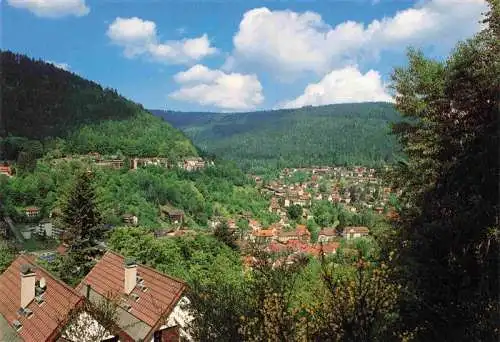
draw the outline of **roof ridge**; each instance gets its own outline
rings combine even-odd
[[[185,285],[188,283],[183,280],[182,279],[171,276],[159,271],[154,268],[153,267],[138,263],[138,266],[143,267],[160,275],[171,279]],[[113,254],[121,258],[126,258],[125,256],[120,254],[116,252],[111,250],[107,250],[107,252],[103,255],[105,255],[108,253]]]
[[[23,259],[29,263],[32,264],[59,283],[61,285],[65,288],[79,297],[83,297],[76,290],[76,289],[71,287],[58,277],[54,275],[47,270],[38,263],[37,264],[36,259],[30,259],[29,256],[25,255],[26,254],[22,254],[18,256],[18,259]]]

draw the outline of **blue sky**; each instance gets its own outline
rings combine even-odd
[[[405,64],[405,49],[410,45],[421,48],[431,57],[444,58],[457,41],[471,36],[480,29],[478,22],[486,7],[484,0],[426,0],[420,1],[398,0],[294,0],[282,1],[204,0],[3,0],[2,5],[2,48],[51,62],[105,86],[115,88],[123,95],[150,108],[191,111],[235,111],[293,107],[347,102],[390,101],[391,96],[387,86],[392,66]]]

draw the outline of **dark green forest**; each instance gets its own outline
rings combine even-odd
[[[242,169],[255,171],[268,168],[298,167],[317,165],[356,165],[378,166],[392,162],[399,153],[399,146],[395,138],[389,134],[391,123],[400,121],[401,117],[392,104],[384,103],[361,103],[357,104],[342,104],[294,109],[240,113],[201,113],[152,110],[151,112],[164,118],[174,126],[184,131],[197,146],[211,154],[236,161]]]
[[[115,90],[106,88],[48,63],[8,51],[1,51],[1,66],[2,112],[0,126],[0,145],[1,159],[16,160],[22,152],[36,158],[49,151],[54,151],[59,154],[98,152],[106,154],[121,152],[126,155],[175,157],[180,156],[197,156],[197,151],[186,136],[163,120],[148,113],[142,106],[120,96]]]

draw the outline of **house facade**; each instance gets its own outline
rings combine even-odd
[[[359,238],[360,237],[367,236],[369,233],[369,229],[366,227],[344,227],[342,234],[343,237],[347,239]]]

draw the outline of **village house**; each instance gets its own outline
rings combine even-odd
[[[253,242],[258,242],[260,243],[269,242],[277,239],[278,231],[275,227],[271,226],[266,229],[257,230],[252,232],[250,236],[250,240]]]
[[[12,177],[13,176],[11,167],[9,166],[0,166],[0,175],[4,175],[8,177]]]
[[[184,160],[177,165],[181,168],[182,168],[187,171],[193,171],[201,169],[205,167],[205,163],[203,159],[198,157],[194,157],[192,158],[188,158]]]
[[[318,234],[318,242],[323,243],[335,240],[337,238],[338,234],[335,228],[323,228]]]
[[[102,158],[100,154],[101,153],[95,152],[89,152],[87,155],[90,159],[96,162],[96,161],[100,161]]]
[[[290,240],[298,240],[298,237],[295,231],[281,231],[277,237],[277,240],[281,243],[285,243],[289,241]]]
[[[367,236],[369,233],[369,229],[366,227],[361,227],[359,226],[355,227],[349,226],[351,227],[344,227],[342,234],[343,237],[347,239],[359,238],[360,237]]]
[[[76,292],[94,304],[112,298],[118,301],[116,323],[119,333],[114,337],[122,341],[170,341],[191,340],[186,328],[191,318],[182,306],[190,301],[183,295],[188,286],[182,281],[159,272],[152,268],[142,265],[113,252],[108,251],[91,270],[76,288]]]
[[[165,205],[160,207],[160,216],[163,218],[168,218],[172,223],[177,224],[182,224],[184,219],[184,215],[183,211],[174,208],[168,205]]]
[[[331,254],[335,254],[337,250],[340,246],[340,244],[341,243],[337,242],[329,241],[331,242],[321,243],[320,243],[315,246],[318,251],[318,255],[322,253],[323,253],[326,255]]]
[[[60,238],[63,231],[60,227],[54,226],[51,220],[47,218],[42,218],[39,222],[32,224],[27,224],[21,232],[26,239],[32,238],[32,234],[44,235],[50,238]]]
[[[300,224],[296,226],[296,233],[298,238],[302,241],[309,242],[311,238],[311,234],[305,225]]]
[[[58,340],[63,333],[64,328],[72,311],[83,304],[84,298],[75,290],[52,276],[42,268],[34,265],[31,259],[21,254],[0,276],[0,341],[16,341],[50,342]]]
[[[261,229],[262,229],[260,222],[256,221],[258,220],[250,219],[248,223],[249,223],[249,228],[253,231],[257,231]]]
[[[25,208],[25,212],[26,216],[31,218],[32,217],[36,217],[38,216],[40,212],[40,208],[34,206],[30,206]]]
[[[122,217],[124,223],[135,226],[139,225],[138,224],[138,217],[132,214],[124,214]]]
[[[296,229],[292,231],[280,231],[277,237],[277,240],[282,243],[285,243],[291,240],[299,240],[305,242],[309,242],[311,237],[311,235],[309,231],[305,225],[297,225]]]
[[[118,170],[124,167],[124,160],[120,159],[110,159],[108,160],[100,160],[95,163],[98,166],[113,169]]]
[[[269,208],[269,212],[274,213],[278,213],[280,206],[277,198],[272,196]]]
[[[166,168],[169,168],[169,163],[167,158],[132,158],[130,161],[130,169],[135,170],[139,167],[152,166],[158,166]]]

